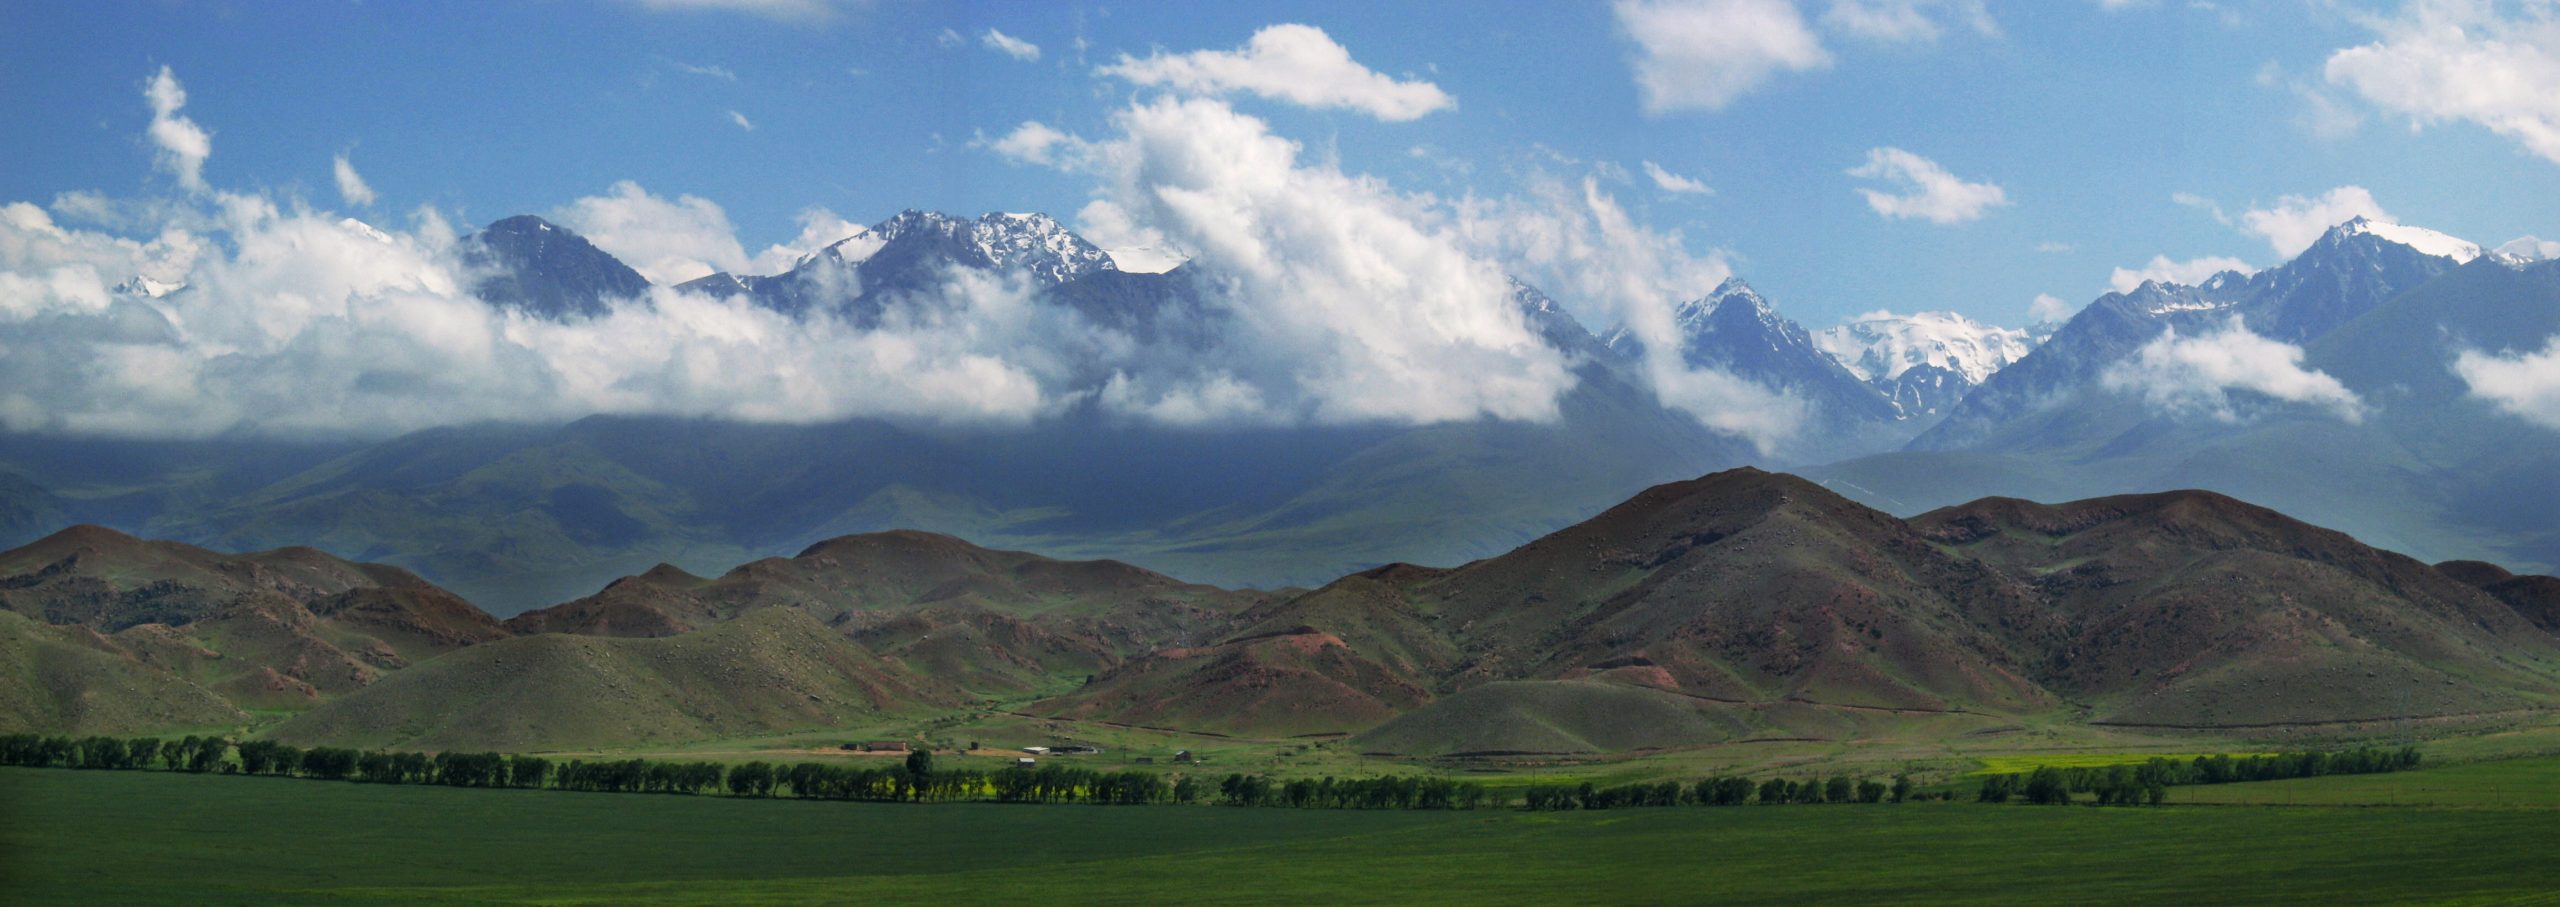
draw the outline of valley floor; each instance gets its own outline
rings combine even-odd
[[[2468,797],[2466,809],[2182,806],[2143,810],[1940,803],[1776,808],[1670,808],[1578,813],[1312,811],[1205,807],[917,806],[385,786],[167,773],[0,769],[0,892],[10,904],[825,904],[961,894],[985,903],[1618,903],[2483,902],[2560,898],[2560,861],[2546,860],[2541,844],[2560,832],[2559,761],[2530,760],[2429,769],[2381,778],[2417,788],[2513,791]],[[2302,792],[2369,782],[2362,777],[2212,787],[2219,799],[2266,803],[2283,784]],[[2176,788],[2179,801],[2209,789]]]

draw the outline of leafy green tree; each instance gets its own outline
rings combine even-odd
[[[2051,766],[2043,766],[2034,770],[2027,779],[2022,793],[2030,803],[2042,805],[2068,805],[2071,801],[2071,793],[2066,779],[2061,771]]]
[[[1824,800],[1833,803],[1852,803],[1856,797],[1856,786],[1852,779],[1844,775],[1835,775],[1827,780],[1824,785]]]
[[[1893,803],[1904,803],[1909,797],[1914,786],[1908,774],[1896,774],[1893,780],[1890,791],[1890,798]]]
[[[1869,779],[1860,781],[1857,786],[1857,802],[1870,804],[1882,802],[1890,789],[1884,783]]]
[[[1790,802],[1791,798],[1791,783],[1779,778],[1771,778],[1761,784],[1758,791],[1758,801],[1763,804],[1774,804]]]

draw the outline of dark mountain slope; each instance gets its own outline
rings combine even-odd
[[[518,309],[542,318],[592,317],[607,312],[611,300],[638,298],[652,286],[642,275],[575,233],[529,214],[498,220],[460,244],[465,264],[480,272],[472,293],[493,305]]]
[[[2044,682],[2068,695],[2097,702],[2099,719],[2132,723],[2239,725],[2443,715],[2550,704],[2560,692],[2553,673],[2554,639],[2493,597],[2419,562],[2227,497],[2199,491],[2106,498],[2051,506],[1994,498],[1917,517],[1912,524],[1934,541],[2034,582],[2040,598],[2070,625],[2071,638],[2054,653]]]

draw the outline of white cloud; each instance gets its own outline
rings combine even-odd
[[[963,271],[927,297],[891,300],[877,326],[856,328],[821,313],[803,318],[655,287],[641,300],[616,300],[602,316],[557,322],[494,308],[471,297],[452,229],[429,210],[408,230],[380,228],[258,198],[217,192],[199,215],[210,235],[174,234],[144,243],[59,227],[32,204],[0,205],[0,348],[0,429],[32,433],[142,437],[202,437],[228,433],[297,437],[378,437],[440,425],[489,420],[557,421],[599,413],[684,415],[753,421],[816,422],[863,416],[946,422],[1019,423],[1066,404],[1070,356],[1107,341],[1065,308],[1035,304],[1028,286],[991,275]],[[155,298],[113,293],[109,284],[137,271],[177,278],[186,288]],[[804,237],[818,235],[833,217],[812,215]]]
[[[1657,187],[1667,192],[1679,194],[1713,195],[1713,189],[1699,180],[1670,172],[1650,160],[1644,160],[1642,164],[1643,169]]]
[[[715,202],[688,194],[671,201],[652,195],[633,181],[614,183],[606,195],[581,198],[554,212],[550,218],[576,232],[660,285],[672,285],[722,271],[737,272],[746,267],[749,261],[726,214]]]
[[[2332,227],[2359,216],[2381,221],[2394,220],[2363,187],[2348,185],[2334,188],[2317,197],[2283,196],[2274,206],[2246,211],[2239,220],[2246,231],[2266,239],[2278,257],[2288,259],[2300,254]]]
[[[175,176],[182,187],[197,192],[206,190],[201,170],[211,152],[209,132],[179,113],[187,101],[187,95],[169,67],[164,64],[147,85],[144,93],[153,113],[147,132],[157,149],[157,159],[161,168]]]
[[[1474,246],[1503,261],[1507,269],[1560,296],[1593,307],[1591,324],[1622,324],[1643,348],[1640,373],[1663,405],[1686,413],[1703,426],[1748,440],[1767,454],[1796,436],[1809,412],[1801,399],[1716,369],[1693,367],[1682,354],[1683,340],[1674,312],[1680,301],[1699,297],[1732,274],[1720,255],[1702,258],[1690,254],[1679,232],[1658,232],[1635,222],[1595,178],[1585,177],[1576,185],[1543,176],[1533,181],[1532,194],[1522,199],[1466,199],[1455,220]]]
[[[1938,13],[1985,37],[1999,36],[2000,29],[1981,0],[1834,0],[1820,20],[1825,28],[1865,40],[1886,43],[1931,43],[1943,36],[1945,28]]]
[[[2503,411],[2547,428],[2560,429],[2560,337],[2554,337],[2540,352],[2509,356],[2466,350],[2457,357],[2452,369],[2467,383],[2471,394],[2491,402]]]
[[[1215,100],[1161,98],[1128,106],[1112,118],[1118,135],[1089,144],[1080,164],[1104,179],[1099,193],[1129,224],[1155,231],[1169,245],[1193,251],[1211,276],[1210,298],[1230,327],[1207,354],[1182,363],[1141,364],[1121,371],[1102,401],[1120,411],[1161,419],[1216,413],[1215,421],[1424,422],[1479,418],[1544,420],[1556,417],[1558,397],[1575,382],[1561,354],[1544,344],[1512,303],[1502,268],[1469,253],[1459,235],[1425,217],[1428,201],[1403,195],[1374,179],[1345,175],[1329,163],[1303,163],[1299,144],[1270,133],[1267,124]]]
[[[1871,149],[1865,163],[1846,172],[1851,176],[1900,184],[1901,194],[1865,188],[1858,190],[1875,212],[1890,219],[1918,218],[1939,224],[1954,224],[1979,219],[1987,209],[2009,204],[2001,187],[1988,182],[1973,183],[1960,180],[1936,163],[1900,148],[1882,147]]]
[[[742,130],[751,132],[755,129],[755,125],[746,115],[734,109],[726,111],[727,117]]]
[[[848,4],[848,0],[624,0],[653,11],[680,11],[735,12],[761,16],[779,21],[798,23],[822,23],[833,19]]]
[[[353,166],[345,153],[333,157],[333,177],[341,198],[346,204],[356,207],[369,207],[375,203],[377,197],[374,191]]]
[[[1719,110],[1780,72],[1816,70],[1831,65],[1831,58],[1794,5],[1786,0],[1618,0],[1612,6],[1618,25],[1638,46],[1632,63],[1644,111],[1657,115],[1685,109]]]
[[[1036,44],[1001,32],[993,28],[988,28],[980,37],[980,42],[986,47],[1019,61],[1032,62],[1039,60],[1041,56],[1041,50]]]
[[[946,49],[961,47],[967,42],[966,38],[954,29],[946,27],[937,34],[935,39],[938,46]]]
[[[2515,141],[2536,155],[2560,164],[2560,58],[2560,5],[2548,0],[2495,3],[2478,0],[2412,0],[2397,17],[2368,20],[2380,40],[2339,50],[2328,57],[2323,71],[2329,83],[2349,89],[2376,107],[2408,117],[2413,126],[2465,120]]]
[[[1135,222],[1124,208],[1108,200],[1095,199],[1078,211],[1075,228],[1077,233],[1107,252],[1120,270],[1137,273],[1164,273],[1188,261],[1192,253],[1176,245],[1159,231]]]
[[[2203,256],[2183,261],[2174,261],[2162,255],[2155,255],[2148,264],[2138,269],[2115,268],[2110,275],[2109,284],[2115,292],[2130,293],[2145,282],[2154,281],[2195,286],[2221,272],[2232,271],[2245,275],[2254,273],[2254,268],[2235,257]]]
[[[1047,125],[1034,121],[1025,121],[1001,139],[973,141],[972,146],[983,146],[1005,157],[1016,161],[1043,166],[1055,166],[1060,162],[1055,154],[1062,149],[1072,149],[1078,146],[1073,138]]]
[[[1198,95],[1221,95],[1240,91],[1316,109],[1340,108],[1354,110],[1385,121],[1404,122],[1456,106],[1452,98],[1433,83],[1418,80],[1400,81],[1363,66],[1321,29],[1301,24],[1276,24],[1257,31],[1245,46],[1233,51],[1201,51],[1171,55],[1159,52],[1141,60],[1124,54],[1115,62],[1097,71],[1142,86],[1159,86]]]
[[[2056,323],[2066,321],[2076,312],[2076,308],[2061,298],[2048,294],[2038,294],[2030,303],[2028,311],[2032,323]]]
[[[735,72],[722,66],[703,64],[693,64],[678,61],[671,63],[678,69],[686,73],[733,82],[737,81],[738,77]]]
[[[2234,391],[2248,392],[2287,402],[2322,408],[2350,424],[2361,422],[2365,411],[2361,399],[2328,373],[2302,369],[2303,349],[2252,333],[2237,316],[2217,330],[2194,337],[2180,337],[2173,328],[2139,349],[2133,356],[2112,365],[2102,374],[2102,384],[2111,390],[2136,394],[2157,411],[2178,416],[2203,414],[2224,422],[2238,422],[2241,415],[2230,394]]]

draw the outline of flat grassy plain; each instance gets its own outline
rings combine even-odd
[[[2447,808],[2560,810],[2560,758],[2540,757],[2442,766],[2397,773],[2334,776],[2232,784],[2187,786],[2172,789],[2172,801],[2182,803],[2234,805],[2410,806]]]
[[[973,902],[1314,903],[2296,902],[2560,902],[2560,862],[2542,858],[2538,843],[2560,832],[2560,809],[2119,808],[2115,809],[1933,804],[1653,809],[1578,813],[1350,812],[1228,808],[858,804],[389,786],[165,773],[0,769],[0,890],[9,904],[830,904],[966,894]]]

